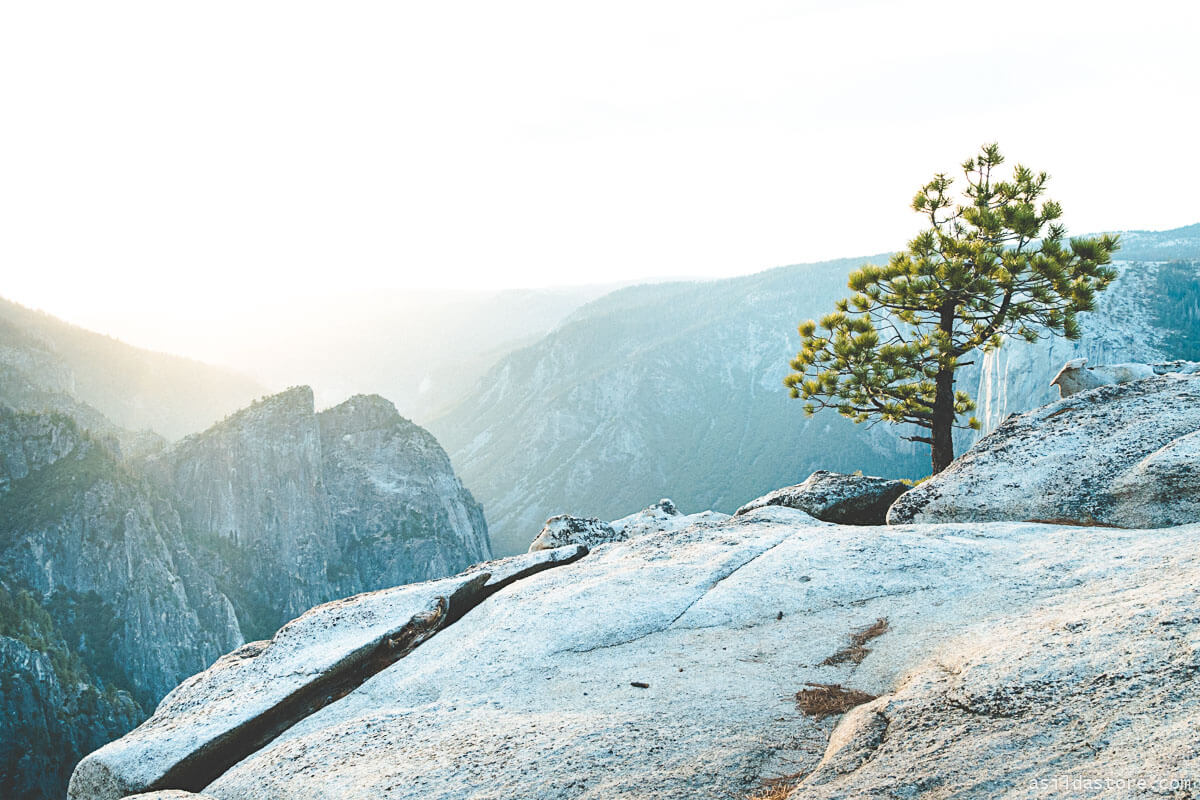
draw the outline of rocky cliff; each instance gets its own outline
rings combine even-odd
[[[75,649],[82,653],[108,653],[121,677],[121,685],[143,704],[151,704],[178,681],[178,676],[195,670],[242,641],[231,604],[197,562],[185,539],[173,503],[65,416],[17,413],[0,409],[0,566],[5,580],[36,593],[54,607],[53,598],[93,598],[92,616],[113,620],[102,632],[82,629]],[[151,646],[168,641],[171,647]]]
[[[260,638],[316,603],[331,599],[326,570],[336,559],[336,543],[330,535],[330,513],[323,480],[319,430],[308,388],[298,388],[261,400],[201,434],[193,435],[148,460],[147,469],[165,493],[175,497],[182,525],[190,540],[207,556],[204,563],[236,605],[240,622],[248,639]]]
[[[101,442],[84,433],[73,419],[61,414],[27,414],[0,408],[0,613],[3,666],[0,699],[0,795],[16,797],[47,797],[61,791],[74,761],[93,746],[134,725],[181,676],[203,668],[242,640],[232,606],[188,550],[174,507]]]
[[[454,474],[445,453],[429,433],[401,417],[382,397],[357,397],[317,415],[309,389],[297,388],[257,403],[207,431],[143,458],[125,458],[117,438],[94,435],[68,414],[18,412],[0,406],[0,659],[0,718],[12,722],[0,728],[0,797],[58,797],[77,758],[140,721],[181,678],[203,669],[247,638],[270,636],[281,624],[312,606],[344,595],[451,574],[490,556],[483,512]]]
[[[376,395],[358,395],[318,415],[325,487],[330,501],[330,517],[339,556],[336,568],[341,574],[338,584],[362,591],[445,576],[492,556],[483,510],[455,474],[445,451],[429,432],[399,415],[391,403]]]
[[[311,388],[297,387],[262,400],[200,434],[189,437],[147,460],[147,468],[176,502],[187,537],[207,556],[205,563],[234,603],[247,640],[268,637],[281,625],[310,607],[348,594],[450,574],[491,556],[482,510],[454,474],[446,454],[431,435],[399,415],[391,403],[377,396],[358,396],[319,414],[315,413]]]

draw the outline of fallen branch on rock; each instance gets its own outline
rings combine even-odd
[[[865,645],[870,641],[880,636],[889,630],[889,624],[887,618],[881,616],[875,623],[860,630],[851,632],[850,639],[850,644],[821,662],[821,666],[834,666],[849,662],[857,665],[861,663],[870,651]]]
[[[797,709],[806,714],[818,719],[837,714],[841,714],[857,706],[875,700],[876,696],[854,689],[847,688],[837,684],[806,683],[809,688],[796,692],[795,701]]]

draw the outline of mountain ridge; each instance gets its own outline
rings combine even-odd
[[[800,321],[829,312],[835,299],[847,295],[846,274],[864,263],[885,261],[888,253],[775,268],[740,277],[626,287],[585,304],[539,341],[509,354],[489,371],[454,409],[429,424],[447,448],[457,469],[485,505],[497,553],[518,552],[546,519],[570,507],[585,515],[616,519],[670,492],[684,509],[707,508],[730,513],[739,498],[797,482],[816,469],[861,470],[892,477],[919,478],[928,474],[927,457],[890,426],[856,428],[830,411],[805,420],[798,403],[787,403],[782,379],[800,343],[794,329]],[[1186,289],[1192,268],[1182,260],[1168,286],[1138,276],[1151,270],[1145,256],[1184,255],[1200,260],[1199,224],[1165,232],[1131,232],[1119,265],[1124,277],[1100,298],[1101,306],[1087,336],[1113,328],[1093,344],[1056,340],[1027,348],[1015,341],[959,372],[958,384],[976,396],[988,424],[1048,400],[1050,371],[1076,355],[1123,360],[1164,360],[1187,356],[1192,342],[1200,342],[1200,314],[1179,310],[1174,321],[1158,319],[1147,306]],[[715,475],[695,477],[693,463],[715,453],[735,472],[724,484]],[[1133,346],[1144,336],[1167,338],[1174,330],[1183,344],[1151,348]],[[1130,331],[1122,318],[1128,308],[1139,308],[1146,330]],[[966,431],[956,437],[960,452],[975,439]]]
[[[0,298],[0,367],[20,373],[22,377],[49,394],[67,396],[100,414],[115,428],[133,432],[149,429],[169,440],[197,431],[263,393],[262,387],[246,376],[184,357],[135,347],[119,340],[75,326],[49,314]],[[0,389],[0,401],[16,406],[23,402]],[[91,423],[100,426],[100,421],[93,417]]]

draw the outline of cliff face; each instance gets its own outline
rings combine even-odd
[[[241,640],[232,606],[197,563],[182,540],[180,522],[170,503],[122,464],[112,452],[79,430],[75,423],[63,415],[32,415],[0,409],[0,568],[4,578],[45,598],[92,598],[96,616],[108,615],[115,623],[103,640],[92,640],[100,631],[81,630],[80,652],[110,653],[120,667],[119,680],[142,704],[151,704],[178,681],[178,677],[206,665]]]
[[[490,547],[482,508],[456,477],[446,453],[430,433],[399,415],[391,403],[377,395],[359,396],[318,415],[324,480],[337,552],[337,583],[353,592],[422,581],[455,573],[470,565],[490,558]]]
[[[116,438],[97,438],[69,414],[16,412],[0,406],[0,736],[0,797],[61,797],[71,768],[80,756],[133,727],[181,678],[204,669],[247,638],[267,638],[285,621],[326,600],[367,590],[445,576],[490,556],[483,512],[453,473],[445,453],[430,434],[403,418],[381,397],[357,397],[318,416],[310,390],[299,387],[261,401],[208,430],[144,459],[122,458]]]
[[[1081,315],[1081,339],[1073,341],[1057,337],[1031,344],[1019,339],[1007,339],[1001,348],[983,355],[977,394],[978,414],[985,433],[995,430],[1009,414],[1025,412],[1058,399],[1058,391],[1049,383],[1064,363],[1076,358],[1086,358],[1089,364],[1148,363],[1198,357],[1194,344],[1200,336],[1200,311],[1190,313],[1188,292],[1194,296],[1200,280],[1200,262],[1161,263],[1120,261],[1114,265],[1120,273],[1113,285],[1098,295],[1096,311]],[[961,385],[974,388],[969,378],[964,378]]]
[[[143,719],[144,713],[128,696],[102,692],[87,682],[63,683],[52,659],[46,652],[29,646],[16,638],[0,635],[0,727],[6,734],[0,738],[0,795],[11,798],[60,796],[75,762],[84,755],[129,730]]]
[[[246,639],[268,638],[280,625],[311,607],[346,594],[443,576],[490,556],[482,511],[452,472],[448,458],[431,435],[400,416],[389,402],[377,396],[357,397],[319,415],[315,413],[311,388],[299,386],[256,403],[203,433],[188,438],[147,462],[165,492],[175,497],[184,530],[235,605]]]
[[[325,567],[335,559],[335,543],[323,533],[329,529],[329,514],[322,479],[319,432],[313,412],[311,390],[296,388],[260,401],[201,434],[191,436],[148,462],[149,472],[160,480],[163,491],[174,496],[184,530],[225,592],[234,600],[243,631],[250,639],[268,635],[288,618],[329,597]]]
[[[170,504],[126,467],[115,452],[87,434],[66,415],[17,413],[0,407],[0,796],[37,798],[61,795],[73,763],[83,754],[137,724],[181,677],[209,665],[217,656],[242,642],[232,606],[185,547],[178,518]]]

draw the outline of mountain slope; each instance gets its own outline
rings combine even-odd
[[[177,309],[166,303],[119,313],[103,308],[89,309],[83,317],[89,326],[112,332],[129,342],[154,343],[155,348],[233,367],[274,390],[301,384],[312,386],[319,406],[359,393],[378,393],[390,399],[409,417],[422,423],[451,407],[500,357],[545,335],[578,307],[617,288],[619,284],[508,290],[462,289],[360,289],[338,286],[319,296],[277,296],[254,301],[234,296],[223,308],[189,309],[182,324]]]
[[[1122,247],[1118,254],[1121,259],[1128,261],[1162,261],[1191,260],[1197,258],[1197,250],[1200,245],[1200,223],[1162,231],[1133,230],[1119,231]]]
[[[523,551],[546,518],[567,508],[587,517],[616,518],[670,494],[682,509],[709,508],[728,512],[772,486],[794,484],[818,467],[915,477],[923,474],[925,455],[884,427],[858,431],[836,415],[805,419],[798,404],[789,403],[780,381],[797,345],[796,322],[820,312],[861,258],[773,270],[749,277],[706,283],[673,283],[623,289],[586,306],[541,341],[502,360],[457,409],[430,425],[450,451],[458,471],[483,501],[497,553]]]
[[[118,428],[134,431],[149,429],[170,440],[201,429],[264,393],[255,382],[234,372],[171,355],[144,350],[64,322],[51,316],[0,298],[0,371],[6,383],[21,383],[30,387],[22,392],[0,388],[0,402],[27,410],[68,410],[66,397],[77,406],[84,406],[102,415]],[[94,415],[89,422],[100,425]]]
[[[701,283],[676,283],[626,288],[586,305],[540,341],[503,359],[455,409],[429,425],[450,451],[458,471],[484,504],[497,553],[523,551],[546,518],[567,508],[588,516],[615,518],[645,506],[669,492],[684,511],[705,507],[731,513],[742,499],[800,481],[815,469],[858,470],[896,478],[928,475],[928,451],[897,438],[904,428],[854,426],[829,410],[806,420],[799,403],[788,400],[781,381],[798,346],[797,322],[829,312],[835,299],[849,294],[844,281],[851,270],[883,255],[780,268],[748,277]],[[1128,233],[1118,281],[1102,298],[1080,342],[1011,343],[958,373],[959,386],[977,396],[985,425],[1050,400],[1049,380],[1066,359],[1082,354],[1098,361],[1158,360],[1193,357],[1200,339],[1200,305],[1194,272],[1187,262],[1137,261],[1144,257],[1200,257],[1200,225],[1171,231]],[[960,451],[974,440],[969,433],[958,437]]]

